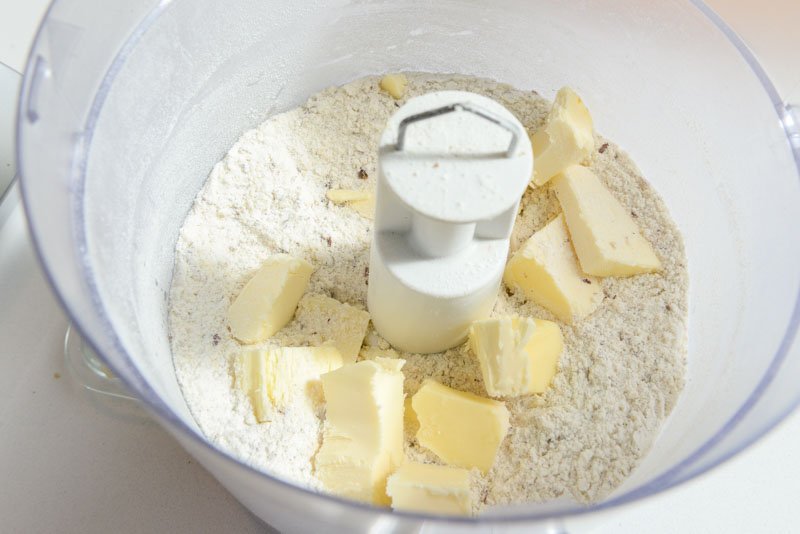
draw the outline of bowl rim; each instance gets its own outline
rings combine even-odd
[[[97,313],[104,323],[116,349],[124,358],[124,369],[109,361],[86,330],[81,319],[70,304],[62,288],[57,284],[45,259],[45,253],[33,221],[26,216],[29,233],[39,264],[59,303],[88,345],[136,396],[145,407],[163,426],[202,447],[238,469],[243,469],[287,490],[312,499],[317,499],[376,516],[399,516],[408,520],[468,525],[512,524],[553,520],[586,515],[616,508],[650,497],[691,480],[736,456],[768,433],[800,405],[800,392],[789,404],[764,426],[762,432],[747,437],[731,450],[693,471],[681,474],[727,436],[757,403],[787,357],[800,326],[800,289],[797,294],[787,329],[769,366],[751,394],[719,431],[682,460],[652,480],[616,497],[588,505],[570,503],[570,507],[553,511],[507,516],[488,515],[473,517],[444,516],[391,510],[302,487],[249,465],[207,440],[201,432],[187,424],[157,393],[143,377],[113,329],[94,282],[91,268],[85,256],[81,260],[84,280],[92,293]],[[782,126],[800,179],[800,146],[791,142],[792,135],[798,135],[785,115],[790,112],[764,69],[744,42],[722,18],[701,0],[687,0],[719,30],[740,54],[767,94]],[[137,25],[115,56],[95,94],[86,123],[86,141],[79,156],[84,159],[91,147],[91,139],[109,90],[126,59],[141,38],[173,0],[161,0]],[[37,30],[27,58],[18,102],[16,130],[16,160],[22,200],[26,214],[30,213],[31,197],[26,185],[22,143],[24,91],[33,76],[35,54],[41,44],[44,29],[56,5],[64,4],[70,0],[52,0]],[[85,244],[84,226],[79,224],[78,237]],[[80,166],[81,182],[85,177],[85,166]],[[79,220],[83,220],[81,209]]]

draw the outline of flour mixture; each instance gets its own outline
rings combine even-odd
[[[232,357],[241,347],[226,328],[226,313],[233,298],[266,258],[281,251],[306,260],[316,268],[307,289],[365,309],[372,221],[347,206],[332,204],[325,195],[331,189],[374,190],[378,139],[389,117],[405,99],[433,91],[456,89],[483,94],[506,106],[532,134],[543,122],[551,104],[534,92],[518,90],[494,81],[454,75],[409,74],[406,95],[398,102],[378,87],[378,78],[369,77],[313,95],[304,106],[273,117],[241,138],[214,168],[185,221],[177,244],[174,276],[170,296],[170,328],[175,367],[186,401],[201,429],[211,441],[245,462],[297,484],[320,489],[310,462],[320,444],[324,405],[319,401],[315,411],[300,403],[289,404],[271,423],[257,424],[247,398],[233,387]],[[664,264],[661,273],[601,280],[604,298],[597,312],[572,325],[561,324],[565,345],[557,375],[547,393],[506,399],[512,423],[489,474],[481,476],[473,469],[473,492],[481,506],[569,497],[584,503],[604,498],[627,477],[650,447],[683,386],[686,354],[687,268],[682,240],[664,205],[625,153],[612,143],[597,136],[591,167],[636,221]],[[395,354],[373,330],[368,333],[361,358],[387,355],[405,358],[405,395],[412,396],[427,377],[457,389],[486,396],[478,364],[466,345],[435,355]],[[559,204],[549,186],[525,193],[510,244],[512,252],[559,212]],[[550,312],[509,291],[501,290],[494,314],[516,314],[556,320]],[[324,341],[311,326],[294,321],[263,345],[314,345]],[[415,441],[413,422],[406,425],[406,456],[411,459],[433,463],[439,460]]]

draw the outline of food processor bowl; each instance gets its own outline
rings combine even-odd
[[[646,3],[630,0],[566,3],[554,1],[394,1],[131,0],[123,3],[86,0],[58,0],[50,7],[32,49],[22,88],[17,132],[19,169],[31,233],[47,275],[74,323],[101,357],[161,423],[249,509],[280,530],[373,531],[455,527],[525,529],[615,507],[664,491],[713,467],[746,447],[787,415],[799,400],[800,350],[794,340],[799,319],[800,235],[798,231],[800,139],[795,119],[744,44],[703,3],[683,1]],[[167,308],[175,245],[180,226],[210,170],[242,132],[324,88],[370,74],[410,70],[468,74],[492,78],[551,97],[562,84],[576,88],[591,108],[598,132],[626,148],[665,201],[685,238],[690,274],[689,356],[686,388],[651,451],[625,484],[604,501],[589,507],[565,500],[490,509],[478,518],[446,518],[400,513],[309,491],[241,463],[205,440],[187,408],[174,373],[168,338]]]

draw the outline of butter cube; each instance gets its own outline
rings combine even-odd
[[[315,472],[324,487],[335,494],[375,504],[389,504],[386,488],[387,477],[404,461],[403,438],[404,401],[402,368],[405,360],[378,358],[346,365],[321,377],[327,408],[327,413],[322,444],[315,457]]]
[[[275,411],[285,406],[295,397],[306,393],[310,382],[319,380],[320,375],[336,369],[342,366],[342,359],[337,349],[333,347],[274,347],[261,350],[248,350],[237,354],[234,360],[234,378],[235,386],[244,392],[252,403],[256,420],[260,423],[272,421]]]
[[[528,389],[528,378],[530,374],[531,358],[526,349],[529,341],[533,336],[536,326],[532,319],[515,317],[502,317],[473,322],[470,328],[469,335],[470,346],[479,362],[485,388],[488,394],[493,397],[510,396],[518,396],[530,393]]]
[[[407,79],[405,75],[401,74],[389,74],[382,77],[379,83],[380,88],[391,95],[396,100],[401,99],[405,93],[407,85]]]
[[[347,204],[350,207],[360,215],[366,219],[375,220],[376,201],[374,195],[370,195],[370,197],[364,200],[352,201]]]
[[[593,122],[588,110],[579,96],[571,88],[563,87],[558,93],[544,126],[533,135],[531,139],[534,161],[534,170],[533,185],[541,186],[568,166],[580,163],[590,156],[594,149]]]
[[[390,348],[386,349],[382,349],[378,347],[363,346],[361,349],[359,354],[362,360],[370,360],[374,359],[378,357],[393,358],[399,358],[399,354],[395,350]]]
[[[491,468],[498,450],[509,428],[509,413],[504,403],[447,387],[429,378],[412,398],[412,406],[419,423],[419,429],[416,436],[419,443],[433,452],[446,463],[463,468],[477,468],[485,475]]]
[[[592,171],[583,166],[571,166],[554,178],[552,184],[561,205],[574,248],[583,271],[596,276],[626,276],[657,271],[661,268],[661,263],[651,245],[642,235],[632,217]]]
[[[404,402],[404,432],[410,436],[415,435],[419,428],[419,422],[413,409],[412,402],[412,398],[406,398]]]
[[[335,189],[330,189],[326,194],[328,199],[336,204],[345,204],[349,202],[365,200],[369,199],[372,195],[369,191],[359,190]]]
[[[545,392],[557,370],[559,357],[563,349],[563,339],[559,326],[552,322],[538,319],[518,317],[501,317],[478,321],[471,325],[469,336],[470,345],[479,361],[484,383],[488,394],[493,397],[514,396]]]
[[[228,309],[228,324],[233,337],[244,343],[258,343],[272,336],[290,321],[297,305],[306,288],[314,268],[307,262],[285,254],[277,254],[267,259],[252,278],[247,283]]]
[[[506,266],[504,280],[507,285],[522,290],[527,298],[546,308],[566,323],[585,317],[594,311],[600,304],[603,294],[599,282],[594,278],[585,274],[581,270],[571,244],[563,215],[559,215],[529,238],[525,244],[517,250]]]
[[[339,351],[345,363],[352,363],[356,361],[368,328],[370,318],[369,313],[321,294],[307,294],[301,300],[297,307],[296,320],[302,323],[305,330],[316,332],[324,340],[324,344],[336,347]]]
[[[327,198],[336,204],[341,205],[346,205],[354,210],[362,216],[369,219],[374,219],[375,208],[376,204],[375,198],[373,193],[366,191],[358,190],[332,189],[327,192]]]
[[[541,319],[533,319],[536,327],[526,347],[526,351],[531,357],[531,365],[529,369],[528,384],[531,393],[543,393],[548,389],[558,369],[558,363],[563,350],[563,336],[560,328],[556,323]]]
[[[471,497],[469,471],[465,469],[411,462],[407,462],[388,478],[387,489],[393,509],[436,514],[457,515],[471,515],[473,506]]]

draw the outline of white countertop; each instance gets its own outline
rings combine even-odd
[[[260,532],[267,529],[231,497],[227,492],[172,439],[133,403],[96,396],[74,384],[64,367],[63,339],[67,321],[43,277],[28,240],[22,211],[19,204],[0,230],[0,380],[0,532]],[[710,473],[680,487],[617,512],[569,527],[571,531],[602,533],[741,532],[800,532],[800,414],[796,413],[756,445]],[[715,1],[710,2],[750,43],[785,96],[800,102],[800,69],[796,68],[800,37],[800,3],[796,0],[772,0],[768,14],[755,0]],[[23,69],[27,47],[47,2],[43,0],[0,0],[0,60],[18,71]]]

